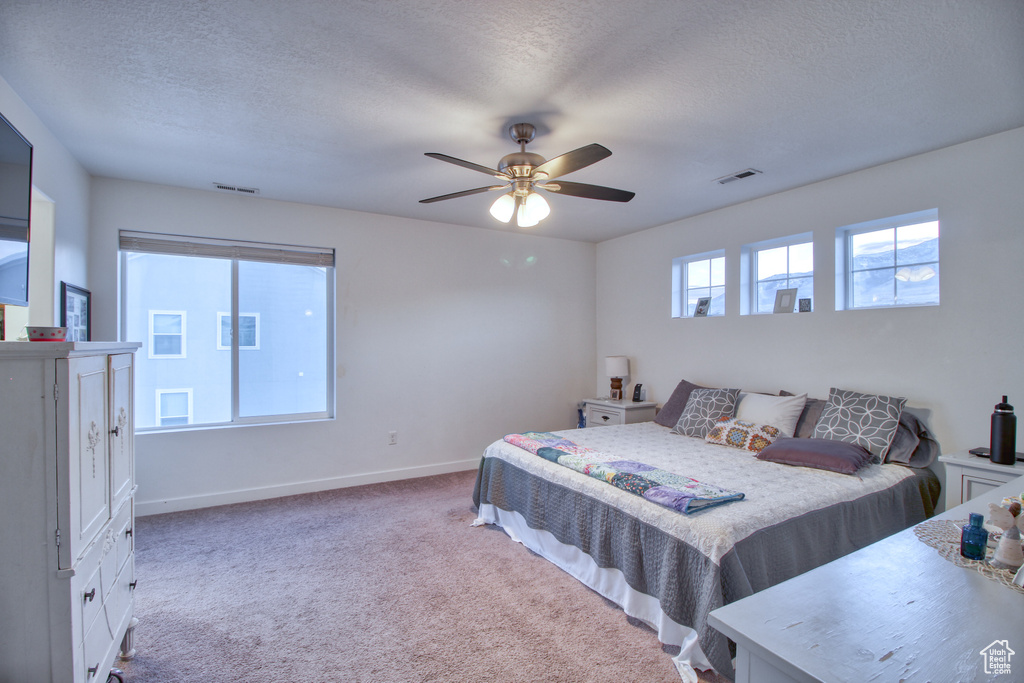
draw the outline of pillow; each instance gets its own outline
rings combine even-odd
[[[780,437],[780,429],[772,425],[755,423],[736,418],[721,418],[706,435],[705,441],[709,443],[733,447],[750,451],[756,454]]]
[[[681,434],[700,438],[704,438],[717,421],[723,417],[733,418],[737,398],[739,393],[739,389],[723,389],[695,388],[691,393],[684,409],[672,431]]]
[[[781,438],[764,448],[756,455],[758,459],[776,463],[821,469],[846,474],[853,474],[873,460],[873,455],[860,445],[843,441],[815,438]]]
[[[883,462],[899,424],[900,415],[906,402],[905,398],[871,395],[831,388],[829,398],[815,427],[814,437],[855,443],[863,446],[877,458],[874,462]]]
[[[827,402],[824,400],[813,398],[807,398],[805,405],[800,417],[797,422],[793,437],[802,438],[813,438],[815,426],[820,416],[822,411]],[[793,396],[795,395],[784,390],[779,392],[779,396]]]
[[[697,388],[703,388],[682,379],[678,384],[669,399],[665,403],[655,417],[654,422],[671,429],[675,427],[686,405],[692,391]]]
[[[735,416],[745,421],[757,424],[771,425],[777,427],[783,436],[792,437],[799,419],[803,411],[807,398],[806,394],[794,396],[775,396],[744,392],[740,394]]]
[[[902,464],[914,468],[926,468],[932,464],[940,451],[939,445],[925,424],[905,408],[900,415],[898,427],[886,456],[885,462]]]

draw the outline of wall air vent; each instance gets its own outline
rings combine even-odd
[[[216,189],[221,191],[253,195],[259,195],[261,191],[257,188],[250,188],[214,182],[213,184]]]
[[[719,184],[725,184],[751,177],[757,174],[761,174],[763,172],[751,168],[721,177],[714,180]]]

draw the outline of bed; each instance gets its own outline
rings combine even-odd
[[[474,492],[479,524],[499,524],[509,536],[549,560],[657,631],[660,642],[680,648],[673,660],[683,679],[696,681],[695,669],[713,669],[731,678],[731,644],[705,621],[710,611],[812,569],[932,516],[939,494],[939,481],[929,469],[898,464],[873,464],[860,469],[853,475],[756,459],[749,451],[707,443],[705,439],[681,435],[657,421],[553,433],[613,459],[635,461],[743,493],[739,500],[684,514],[572,469],[501,439],[485,449]]]

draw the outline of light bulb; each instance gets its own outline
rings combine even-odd
[[[515,201],[512,194],[508,193],[503,195],[496,200],[490,208],[490,214],[496,219],[504,223],[508,223],[511,219],[515,208]]]

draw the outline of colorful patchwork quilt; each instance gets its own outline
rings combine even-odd
[[[745,494],[698,481],[692,478],[664,470],[636,461],[611,458],[597,451],[577,444],[563,437],[548,432],[528,432],[520,434],[511,434],[504,437],[505,441],[545,459],[607,483],[625,491],[685,514],[734,501],[742,500]]]

